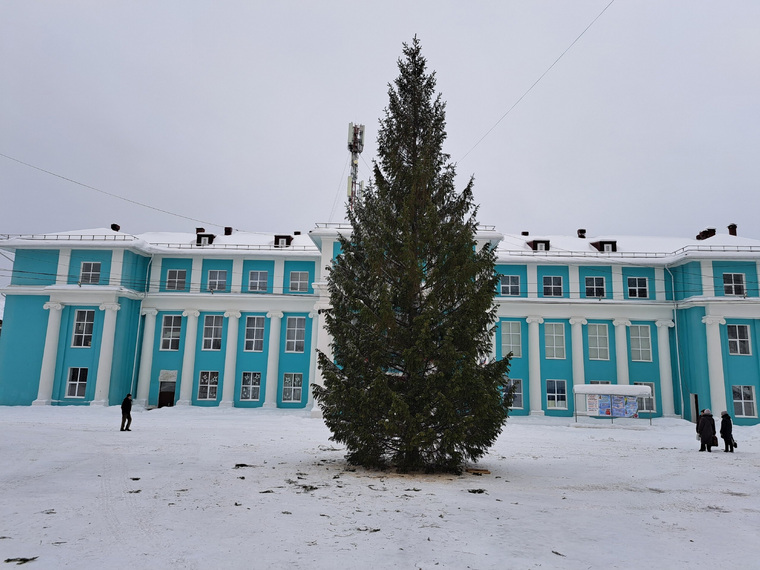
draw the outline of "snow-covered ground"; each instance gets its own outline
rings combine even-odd
[[[322,421],[297,412],[186,408],[134,411],[133,432],[119,432],[120,408],[46,407],[0,407],[0,560],[36,558],[24,568],[128,569],[369,568],[562,568],[757,568],[760,564],[760,427],[736,427],[737,453],[699,453],[693,424],[678,419],[608,421],[511,417],[493,449],[476,467],[491,472],[480,475],[404,475],[366,471],[348,466]]]

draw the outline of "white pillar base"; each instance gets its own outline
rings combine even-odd
[[[33,401],[31,405],[34,406],[44,406],[51,405],[52,400],[41,399],[37,399]]]
[[[178,400],[175,405],[176,406],[191,406],[192,404],[193,403],[189,400]]]
[[[532,416],[545,416],[545,412],[542,410],[531,410],[529,415]]]
[[[234,408],[234,402],[230,401],[221,401],[218,407],[221,408]]]
[[[265,402],[262,407],[264,409],[277,409],[277,405],[276,402]]]
[[[89,403],[90,406],[101,406],[105,407],[109,405],[107,400],[94,400]]]

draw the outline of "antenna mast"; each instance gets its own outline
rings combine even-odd
[[[364,181],[357,183],[359,154],[363,151],[365,129],[364,125],[355,125],[350,122],[348,136],[348,149],[351,154],[351,172],[348,178],[348,190],[349,204],[352,211],[357,201],[361,200],[361,194],[363,191]]]

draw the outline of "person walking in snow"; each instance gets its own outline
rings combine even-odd
[[[732,433],[732,420],[727,411],[721,411],[721,424],[720,433],[721,437],[724,441],[724,452],[734,452],[733,438]]]
[[[700,452],[705,451],[711,452],[711,448],[713,444],[713,439],[716,435],[715,421],[713,417],[710,409],[705,409],[702,414],[697,425],[697,432],[700,436],[701,446],[699,450]]]
[[[131,394],[127,394],[121,405],[122,414],[121,431],[130,431],[131,419],[132,398]]]

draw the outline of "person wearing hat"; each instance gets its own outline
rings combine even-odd
[[[711,448],[713,444],[713,439],[716,435],[715,421],[713,417],[710,409],[705,409],[700,418],[697,427],[697,431],[700,436],[701,447],[700,448],[700,452],[704,451],[711,452]]]
[[[132,417],[131,419],[132,398],[131,394],[127,394],[121,405],[122,414],[121,431],[131,431],[130,428]]]
[[[720,433],[721,437],[724,441],[724,452],[734,452],[734,443],[732,433],[732,420],[727,411],[721,411],[721,424]]]

